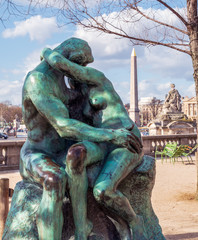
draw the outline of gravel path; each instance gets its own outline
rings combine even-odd
[[[164,234],[167,240],[198,240],[198,201],[195,201],[193,198],[196,188],[196,164],[187,165],[177,161],[174,165],[169,163],[161,163],[161,161],[157,161],[156,166],[156,179],[155,184],[152,195],[152,202],[154,210],[159,219]],[[20,181],[20,175],[18,171],[13,171],[8,173],[0,172],[0,178],[10,178],[10,187],[13,189],[17,181]]]

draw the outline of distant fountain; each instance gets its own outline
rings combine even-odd
[[[178,90],[175,89],[175,84],[170,84],[171,89],[165,99],[162,111],[160,114],[158,114],[157,118],[148,124],[149,131],[149,135],[163,135],[182,134],[187,134],[194,133],[195,128],[195,124],[193,121],[189,120],[187,116],[181,111],[181,96],[178,91]]]

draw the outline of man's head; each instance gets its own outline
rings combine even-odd
[[[53,50],[55,50],[71,61],[83,66],[85,66],[90,63],[94,61],[94,58],[93,58],[91,49],[86,41],[76,38],[70,38],[62,43],[57,47]]]

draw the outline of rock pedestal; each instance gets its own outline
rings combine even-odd
[[[195,133],[195,128],[196,130],[195,123],[195,122],[187,120],[163,120],[161,121],[154,121],[149,123],[148,125],[149,131],[149,135],[166,135],[183,134],[190,134]]]
[[[157,117],[159,118],[151,122],[147,125],[149,129],[149,135],[165,135],[184,134],[189,134],[194,133],[196,128],[195,126],[195,122],[188,120],[187,116],[182,112],[168,112],[165,114],[163,113]]]
[[[145,155],[142,164],[127,176],[119,186],[119,190],[123,192],[129,200],[136,213],[143,217],[149,240],[165,240],[160,226],[151,204],[151,195],[155,180],[155,162],[154,158]],[[36,184],[23,181],[18,182],[14,190],[14,194],[12,199],[11,208],[8,215],[2,240],[38,240],[38,233],[36,225],[36,220],[37,212],[42,195],[42,188]],[[89,239],[92,240],[121,240],[120,236],[116,228],[117,224],[114,225],[115,222],[110,220],[107,216],[108,214],[94,199],[91,187],[88,193],[88,216],[94,225],[93,231]],[[74,239],[74,226],[70,202],[68,198],[65,198],[63,206],[64,222],[62,236],[62,240]]]

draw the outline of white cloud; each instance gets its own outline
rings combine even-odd
[[[192,97],[195,96],[195,83],[194,83],[190,85],[187,89],[186,93],[188,97]]]
[[[120,53],[126,49],[129,45],[129,41],[126,39],[122,38],[118,40],[119,39],[115,39],[115,36],[111,35],[103,34],[99,34],[98,32],[92,31],[87,31],[80,26],[77,26],[77,29],[74,35],[75,35],[75,37],[81,38],[87,41],[91,47],[93,50],[94,48],[94,54],[98,56],[96,57],[106,57],[111,56],[115,54]],[[102,48],[102,52],[101,50]]]
[[[15,27],[13,28],[8,29],[4,30],[3,35],[4,38],[13,38],[15,37],[29,35],[30,39],[32,40],[43,41],[50,37],[52,34],[58,32],[59,30],[57,26],[56,20],[55,17],[47,18],[43,18],[39,15],[35,16],[34,16],[24,21],[18,22],[14,22]]]
[[[147,80],[141,80],[143,81],[139,82],[138,86],[138,90],[141,92],[142,91],[143,92],[147,90],[150,85],[150,82]]]
[[[166,82],[168,83],[161,83],[157,86],[157,90],[161,91],[165,91],[163,90],[168,91],[169,91],[171,82]]]
[[[24,64],[22,72],[25,74],[30,71],[34,69],[40,62],[40,57],[41,51],[42,51],[44,47],[47,47],[53,49],[59,45],[59,43],[55,43],[57,44],[49,45],[50,44],[43,46],[43,48],[39,49],[36,50],[28,55],[24,61]]]
[[[139,98],[147,96],[145,97],[149,97],[156,96],[157,88],[156,90],[156,85],[154,80],[147,79],[143,79],[145,80],[139,81],[138,86]]]
[[[138,85],[139,95],[139,99],[143,97],[155,97],[159,99],[164,100],[165,99],[165,95],[170,91],[170,82],[161,83],[156,81],[155,79],[147,79],[140,81]]]
[[[116,91],[120,96],[123,102],[125,103],[129,103],[130,101],[130,82],[128,81],[122,81],[122,78],[121,81],[114,81],[113,84]]]
[[[76,31],[73,36],[83,39],[87,41],[91,48],[93,53],[94,58],[94,62],[91,66],[102,71],[106,74],[111,70],[120,68],[120,71],[125,68],[129,73],[130,69],[130,58],[132,50],[132,47],[129,40],[127,39],[122,38],[120,39],[116,39],[115,36],[106,34],[99,34],[98,32],[92,31],[87,31],[81,27],[79,26],[78,26]],[[109,80],[113,80],[112,78]]]
[[[25,77],[26,74],[30,71],[34,69],[40,62],[40,56],[41,52],[44,47],[48,47],[52,49],[53,49],[59,45],[59,43],[51,45],[46,45],[41,48],[36,50],[31,53],[24,59],[23,64],[22,64],[15,69],[13,69],[11,70],[12,74],[17,75],[21,74]],[[4,71],[7,73],[8,73],[8,70]]]
[[[30,71],[34,69],[40,62],[40,56],[41,50],[37,50],[33,52],[27,56],[24,62],[24,68],[23,70],[25,74]]]
[[[15,69],[10,70],[6,69],[7,70],[2,69],[1,71],[3,74],[4,78],[5,79],[0,81],[0,89],[2,89],[0,97],[0,102],[7,100],[9,100],[15,105],[21,104],[23,83],[25,79],[27,73],[35,68],[40,62],[40,55],[42,48],[37,50],[36,50],[28,55],[24,60],[23,64],[22,64]],[[54,48],[59,44],[52,44],[54,45],[50,45],[44,46],[52,49]],[[19,79],[13,81],[9,79]],[[9,75],[8,72],[8,70],[9,71]]]
[[[186,54],[164,47],[160,46],[156,46],[156,47],[149,48],[145,48],[145,54],[144,63],[151,65],[151,68],[158,73],[160,73],[163,77],[178,78],[186,78],[186,79],[191,81],[193,80],[192,76],[193,70],[191,57]],[[182,74],[181,76],[181,72],[183,72]]]
[[[1,80],[0,83],[0,89],[2,90],[1,93],[0,98],[0,102],[7,100],[11,101],[12,103],[16,105],[21,104],[21,97],[22,87],[23,83],[21,81],[17,81]]]

